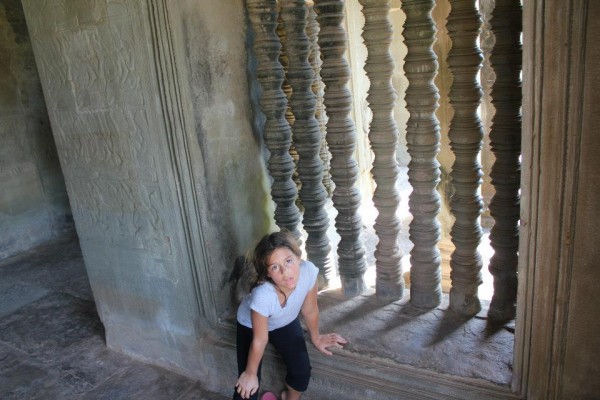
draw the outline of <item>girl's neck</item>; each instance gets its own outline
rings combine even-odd
[[[293,290],[285,291],[281,288],[278,286],[274,284],[274,285],[277,295],[280,305],[282,308],[286,306],[288,299],[290,295]]]
[[[294,288],[291,289],[283,287],[285,288],[283,288],[273,283],[274,288],[275,286],[276,291],[281,293],[287,297],[296,289]]]

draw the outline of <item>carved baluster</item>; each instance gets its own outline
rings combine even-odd
[[[284,80],[282,84],[282,89],[286,95],[288,101],[288,105],[285,116],[290,126],[293,126],[294,122],[294,116],[289,105],[292,93],[292,89],[287,79],[287,73],[289,64],[289,60],[287,52],[287,36],[285,31],[284,22],[280,12],[281,6],[280,0],[278,2],[278,9],[279,17],[276,32],[279,38],[281,45],[279,60],[283,68],[285,76]],[[293,134],[289,152],[294,162],[294,172],[292,176],[297,188],[298,193],[299,192],[301,185],[297,170],[298,155],[295,148]],[[297,204],[301,207],[301,202],[298,196],[296,200]]]
[[[297,195],[296,186],[291,178],[294,168],[293,161],[289,153],[291,137],[291,129],[285,117],[285,113],[287,109],[287,99],[281,87],[284,77],[284,71],[278,59],[281,45],[275,31],[277,23],[276,0],[247,0],[247,7],[249,16],[255,35],[253,48],[257,59],[257,78],[262,88],[261,109],[266,118],[264,129],[264,137],[265,143],[270,153],[268,167],[272,180],[271,195],[276,205],[275,214],[275,221],[280,228],[284,228],[293,233],[295,237],[300,238],[300,233],[298,226],[300,219],[300,214],[295,202]]]
[[[330,171],[335,187],[332,199],[338,213],[336,220],[336,229],[341,238],[338,247],[338,261],[343,291],[347,297],[353,297],[365,291],[366,287],[363,277],[366,268],[365,249],[360,237],[362,224],[358,209],[360,205],[360,194],[356,185],[358,174],[357,162],[353,157],[356,145],[356,135],[354,123],[350,115],[352,103],[352,95],[348,88],[350,70],[345,55],[347,47],[347,35],[344,28],[344,0],[315,0],[315,9],[320,27],[319,42],[322,60],[321,76],[325,86],[324,101],[328,116],[327,129],[327,140],[332,157]]]
[[[298,171],[301,182],[300,198],[304,207],[303,225],[308,234],[306,242],[306,250],[309,259],[319,267],[322,279],[321,286],[326,285],[333,272],[329,254],[331,249],[327,233],[329,221],[325,208],[327,197],[323,183],[323,166],[319,153],[321,141],[321,133],[318,122],[315,117],[316,99],[311,87],[313,82],[314,72],[308,60],[310,43],[305,32],[307,22],[308,8],[303,0],[285,0],[282,4],[282,15],[287,36],[287,47],[289,60],[288,79],[292,88],[292,93],[290,105],[295,118],[293,128],[295,144],[299,156],[298,163]]]
[[[437,57],[433,51],[436,29],[431,14],[435,0],[405,0],[400,4],[406,16],[403,34],[408,50],[405,61],[404,70],[409,82],[405,98],[410,115],[407,125],[407,147],[411,158],[408,175],[413,190],[409,198],[409,207],[413,217],[409,231],[410,238],[414,246],[411,252],[411,303],[418,307],[435,307],[441,303],[441,257],[437,246],[440,236],[440,227],[437,218],[440,208],[440,198],[436,188],[440,178],[439,164],[436,158],[440,144],[440,133],[439,122],[434,114],[438,105],[439,93],[433,81],[438,69]]]
[[[326,141],[326,119],[323,101],[324,90],[324,86],[320,76],[321,63],[320,54],[320,49],[318,45],[318,40],[319,26],[317,22],[317,16],[313,4],[308,4],[309,10],[308,22],[306,31],[311,44],[309,55],[309,61],[313,69],[315,74],[312,87],[313,92],[317,99],[317,104],[315,116],[319,122],[322,137],[321,142],[320,157],[323,162],[324,169],[323,178],[323,182],[329,198],[332,195],[334,186],[330,174],[330,162],[331,158]]]
[[[396,157],[396,149],[398,138],[398,132],[393,114],[393,110],[396,94],[392,82],[392,76],[395,65],[390,52],[393,30],[389,20],[390,0],[360,0],[365,18],[365,23],[362,36],[368,51],[365,70],[370,81],[370,87],[367,99],[373,114],[369,135],[370,144],[374,154],[373,166],[371,171],[376,184],[373,200],[378,212],[374,227],[379,240],[375,253],[376,261],[376,292],[378,297],[385,299],[398,299],[403,296],[404,286],[401,263],[402,253],[399,244],[400,220],[396,214],[400,199],[396,186],[399,172]]]
[[[454,190],[451,200],[451,210],[456,219],[451,230],[452,241],[455,247],[450,260],[452,286],[450,293],[450,308],[459,314],[474,315],[482,309],[478,296],[478,287],[481,283],[482,258],[478,250],[482,234],[479,218],[483,209],[483,203],[479,190],[481,184],[482,170],[478,157],[482,147],[483,133],[482,123],[478,115],[478,107],[481,101],[482,91],[477,79],[483,57],[477,43],[481,21],[476,5],[473,0],[451,0],[451,10],[448,18],[447,27],[453,44],[448,56],[448,63],[453,76],[453,81],[450,93],[450,102],[454,109],[454,115],[450,125],[449,135],[451,147],[455,155],[455,161],[452,168],[451,177]]]
[[[285,75],[282,85],[282,89],[286,95],[288,102],[288,107],[286,111],[286,118],[291,126],[293,126],[294,120],[294,116],[289,105],[292,93],[292,89],[287,78],[287,74],[289,65],[289,59],[287,51],[287,36],[285,28],[285,22],[283,19],[281,12],[281,1],[277,0],[278,22],[276,30],[281,45],[279,57],[279,60],[283,68]]]
[[[494,0],[478,0],[478,6],[482,21],[479,44],[483,57],[482,66],[480,72],[480,82],[483,93],[482,102],[480,109],[480,116],[482,121],[484,132],[483,146],[480,159],[481,159],[483,174],[483,180],[481,192],[484,203],[484,210],[481,219],[482,227],[492,227],[492,218],[489,211],[489,205],[494,192],[490,176],[491,168],[495,158],[491,150],[489,134],[491,129],[492,118],[495,112],[494,108],[491,101],[491,88],[495,79],[495,74],[490,64],[490,55],[495,43],[495,37],[491,31],[491,27],[489,22],[494,4]]]
[[[490,134],[491,147],[496,159],[491,172],[492,183],[496,190],[489,207],[495,222],[490,235],[490,241],[495,253],[491,259],[489,269],[494,278],[494,293],[488,314],[491,319],[506,320],[514,318],[516,305],[520,199],[519,191],[520,185],[521,125],[521,78],[522,54],[521,49],[522,13],[521,0],[496,0],[490,23],[496,38],[496,42],[490,58],[490,62],[496,74],[496,80],[492,88],[492,102],[496,109],[496,113],[492,120],[492,128]]]

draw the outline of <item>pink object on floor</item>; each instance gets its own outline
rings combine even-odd
[[[261,396],[261,400],[277,400],[277,398],[274,393],[270,392],[266,392]]]

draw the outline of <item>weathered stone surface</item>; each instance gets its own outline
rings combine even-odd
[[[397,214],[400,198],[397,186],[399,170],[396,153],[398,141],[398,132],[393,115],[394,103],[397,97],[392,84],[392,76],[395,66],[390,50],[393,33],[393,29],[389,19],[390,1],[362,1],[365,24],[363,31],[363,38],[368,51],[368,56],[365,68],[371,84],[368,98],[369,106],[373,113],[373,118],[370,126],[369,137],[374,156],[373,167],[371,171],[377,187],[372,198],[378,213],[374,226],[379,241],[375,254],[377,261],[377,280],[376,287],[378,297],[387,299],[396,300],[403,297],[404,285],[401,260],[403,255],[398,242],[401,225]]]
[[[3,189],[0,193],[0,213],[6,214],[11,217],[18,215],[42,205],[44,201],[40,178],[35,165],[30,162],[14,162],[13,169],[19,171],[19,174],[5,172],[0,175],[0,179],[3,183]]]
[[[188,391],[178,398],[178,400],[222,400],[228,398],[220,394],[208,392],[204,389],[202,387],[200,384],[197,383],[191,387]],[[232,391],[233,394],[233,388]]]
[[[144,399],[178,399],[180,395],[190,389],[194,385],[193,381],[180,375],[168,372],[159,368],[151,366],[142,366],[140,365],[136,368],[129,368],[121,371],[114,375],[97,387],[89,391],[80,398],[84,400]]]
[[[68,355],[78,350],[78,344],[96,335],[103,336],[103,328],[96,314],[94,303],[61,293],[54,293],[23,307],[0,321],[0,340],[11,345],[44,362],[49,362],[58,357]]]
[[[410,238],[414,245],[411,251],[411,303],[419,307],[432,309],[441,303],[441,259],[437,243],[440,238],[440,227],[437,217],[441,207],[440,197],[436,189],[440,179],[440,165],[436,158],[440,145],[440,125],[435,113],[438,106],[439,93],[434,83],[434,78],[438,70],[437,58],[433,50],[436,29],[430,13],[436,3],[431,0],[407,0],[402,2],[402,9],[407,17],[404,27],[405,42],[408,50],[404,66],[404,70],[409,82],[405,98],[410,117],[407,123],[407,144],[411,160],[409,164],[409,180],[413,188],[409,198],[410,211],[413,216],[410,226]]]
[[[523,185],[525,217],[523,243],[520,251],[527,280],[519,294],[522,319],[517,326],[520,331],[513,384],[522,388],[520,380],[526,379],[533,397],[548,398],[554,397],[575,398],[595,390],[598,363],[592,362],[597,354],[596,303],[590,300],[597,291],[597,279],[589,279],[598,273],[594,261],[598,259],[592,221],[597,214],[597,170],[594,156],[596,119],[597,67],[594,36],[599,8],[596,2],[587,2],[588,7],[577,7],[580,2],[548,2],[543,10],[533,2],[527,2],[525,41],[528,57],[525,79],[526,138],[528,142],[524,154],[526,180]],[[211,139],[200,146],[212,158],[196,162],[206,165],[210,181],[225,182],[210,204],[228,204],[230,199],[247,200],[243,189],[234,178],[237,171],[244,170],[248,177],[252,172],[245,160],[223,157],[234,152],[245,126],[234,121],[244,120],[243,104],[234,101],[245,96],[245,86],[232,76],[230,66],[243,69],[244,57],[239,57],[240,41],[230,41],[231,37],[243,36],[242,0],[218,3],[219,12],[206,3],[200,8],[197,1],[163,2],[159,4],[187,4],[189,10],[198,9],[205,20],[215,20],[210,27],[191,22],[189,32],[200,32],[188,42],[197,42],[199,58],[189,61],[210,64],[211,68],[197,68],[198,74],[211,73],[220,80],[199,78],[211,91],[198,84],[199,101],[206,101],[198,114],[205,132],[212,132]],[[51,32],[61,35],[80,22],[86,30],[105,18],[131,15],[130,5],[144,2],[64,2],[78,8],[56,24],[48,23]],[[231,248],[245,245],[246,234],[253,229],[252,215],[261,214],[250,206],[225,216],[209,206],[207,212],[216,216],[210,222],[219,223],[222,235],[209,235],[210,240]],[[362,371],[349,377],[342,383],[332,372],[347,366],[337,358],[331,358],[330,369],[320,368],[317,381],[333,381],[336,390],[352,379],[363,384],[359,397],[398,398],[397,393],[378,393],[369,386],[369,379],[384,374],[384,368]],[[197,264],[210,268],[210,276],[217,280],[227,264],[227,258],[215,257]],[[136,251],[109,258],[108,273],[120,274],[123,256],[134,256]],[[158,262],[153,262],[142,271],[167,275],[171,266],[177,269],[177,262],[164,266]],[[139,313],[152,322],[169,320],[167,309],[153,308],[166,314]],[[392,383],[402,379],[406,371],[397,363],[393,365]],[[116,277],[135,280],[135,267]],[[50,1],[32,1],[42,14]],[[65,82],[61,67],[52,73],[58,82]],[[222,90],[227,80],[234,83],[238,91]],[[455,387],[455,377],[442,376],[448,387]],[[223,30],[215,30],[223,21],[223,14],[231,17]],[[227,232],[235,218],[243,221],[237,229]],[[56,98],[57,107],[68,105],[69,98]],[[107,207],[108,211],[99,218],[101,225],[115,208]],[[143,280],[138,288],[153,291],[155,280],[145,287]],[[428,371],[423,371],[414,384],[423,383]],[[188,291],[177,292],[177,300],[187,299]],[[145,41],[139,41],[132,48],[143,48]],[[230,191],[242,192],[239,196],[227,196]],[[213,102],[213,93],[218,93],[220,102]],[[169,275],[175,280],[182,278],[176,272]],[[175,14],[171,14],[172,22],[182,20]],[[162,101],[163,97],[151,96],[152,101]],[[136,307],[140,304],[129,300],[126,304]],[[545,35],[531,34],[542,28]],[[330,393],[323,398],[335,398],[336,392]],[[184,50],[185,45],[178,45],[175,52]],[[33,31],[43,26],[49,21],[42,21]],[[181,243],[178,238],[168,237],[175,243]],[[223,31],[233,32],[232,36],[222,35]],[[201,194],[205,188],[201,185],[196,193]],[[568,242],[561,233],[570,233]],[[157,172],[136,170],[140,174]],[[214,57],[216,47],[221,57]],[[343,395],[336,398],[358,398]],[[175,350],[185,353],[189,348]],[[153,261],[149,256],[141,261]],[[16,2],[2,1],[4,5]],[[219,119],[228,119],[221,125]],[[121,244],[117,237],[116,247]]]
[[[183,37],[178,45],[180,49],[186,48],[185,61],[188,68],[187,80],[182,87],[190,92],[183,105],[193,107],[193,121],[195,125],[188,128],[192,150],[197,146],[190,160],[194,169],[197,181],[204,181],[211,186],[196,185],[196,196],[201,200],[203,233],[209,253],[208,260],[201,261],[206,272],[202,279],[211,282],[213,296],[217,313],[230,305],[228,291],[224,289],[225,281],[224,276],[228,275],[236,257],[246,252],[263,233],[276,227],[272,221],[273,205],[269,198],[269,183],[258,130],[251,125],[252,115],[249,92],[259,90],[249,85],[247,72],[252,65],[246,63],[250,41],[243,1],[236,1],[199,3],[195,1],[166,2],[170,7],[177,3],[178,22],[174,22],[173,30],[176,34],[181,28]]]
[[[288,106],[287,98],[282,88],[285,76],[284,70],[279,60],[279,52],[281,44],[276,33],[277,21],[277,4],[275,0],[269,1],[249,1],[246,6],[255,36],[253,47],[254,54],[257,60],[257,79],[262,89],[261,102],[261,110],[266,120],[261,130],[264,142],[270,155],[268,165],[270,176],[272,180],[271,189],[271,197],[275,204],[274,219],[278,226],[291,232],[297,240],[301,235],[299,228],[301,216],[296,203],[298,195],[295,182],[291,179],[294,172],[294,161],[290,154],[291,136],[291,128],[285,117]]]
[[[0,303],[0,318],[8,315],[22,306],[32,301],[38,300],[49,293],[45,289],[8,279],[3,279],[0,283],[0,293],[2,293],[2,303]]]
[[[455,158],[450,175],[454,191],[451,200],[451,210],[455,220],[451,230],[452,242],[455,247],[451,257],[452,276],[452,288],[450,292],[450,306],[453,311],[466,315],[475,315],[482,309],[477,294],[479,286],[482,282],[481,273],[483,262],[478,247],[481,241],[482,231],[479,218],[483,209],[483,201],[480,195],[483,171],[479,161],[483,137],[483,127],[478,111],[481,101],[482,93],[478,78],[483,57],[478,45],[478,38],[481,21],[476,5],[469,1],[451,0],[451,9],[447,26],[453,44],[448,57],[448,63],[453,76],[453,82],[450,91],[450,100],[455,112],[450,125],[449,135],[450,143]]]
[[[24,354],[20,351],[6,344],[0,343],[0,398],[8,400],[30,399],[41,398],[60,398],[64,399],[75,398],[77,394],[81,392],[78,388],[73,376],[63,373],[59,370],[54,368],[50,368],[42,362]]]
[[[109,350],[105,344],[103,327],[95,310],[89,285],[82,284],[88,280],[77,241],[65,239],[48,243],[20,256],[8,259],[0,264],[0,395],[1,399],[59,399],[63,400],[96,399],[198,399],[222,400],[229,397],[208,392],[194,380],[160,368],[143,364],[119,353]],[[81,295],[77,298],[65,292],[77,292]],[[17,290],[22,290],[19,297]]]
[[[193,338],[203,313],[210,313],[210,309],[199,310],[202,293],[195,286],[205,279],[195,277],[191,257],[201,264],[206,262],[196,227],[190,228],[188,218],[193,214],[195,198],[190,198],[189,191],[195,190],[188,170],[181,170],[178,162],[187,163],[185,149],[177,158],[171,153],[173,140],[183,147],[189,138],[183,136],[185,119],[179,114],[180,101],[174,98],[167,107],[167,92],[173,88],[172,75],[166,72],[159,82],[154,68],[166,68],[165,59],[153,53],[152,47],[143,45],[150,34],[161,33],[163,18],[150,19],[147,13],[162,10],[153,2],[126,1],[118,3],[94,2],[90,4],[74,2],[60,8],[49,2],[23,2],[45,95],[53,100],[49,112],[76,222],[99,312],[105,323],[109,345],[154,359],[167,359],[172,347],[193,347]],[[195,360],[181,354],[174,363],[195,369]]]
[[[72,221],[63,178],[58,160],[35,62],[22,7],[20,1],[8,0],[0,3],[0,232],[0,260],[23,251],[72,229]]]
[[[359,354],[363,357],[384,360],[391,360],[397,363],[458,376],[482,379],[502,385],[509,385],[512,374],[512,356],[514,336],[514,328],[490,324],[485,317],[488,303],[484,302],[484,310],[476,317],[470,319],[448,310],[448,297],[444,295],[441,305],[428,311],[414,307],[409,303],[407,298],[391,303],[378,301],[373,293],[350,300],[340,301],[340,293],[333,292],[319,296],[319,300],[322,317],[322,331],[336,330],[350,341],[343,351]]]
[[[302,223],[307,235],[305,246],[307,257],[320,269],[320,276],[324,281],[320,286],[325,286],[333,276],[335,271],[330,254],[331,248],[327,232],[329,221],[325,208],[327,200],[327,195],[323,181],[323,165],[320,157],[321,135],[321,129],[315,115],[317,104],[317,99],[312,89],[315,72],[309,62],[311,44],[306,32],[309,11],[303,0],[285,0],[281,6],[281,13],[287,38],[286,45],[289,62],[287,73],[287,79],[292,89],[292,93],[289,104],[294,115],[294,123],[292,127],[294,145],[299,157],[297,167],[298,175],[301,182],[299,196],[304,208]]]
[[[3,293],[10,293],[12,288],[23,291],[20,296],[18,292],[14,292],[14,301],[21,302],[28,297],[27,293],[33,296],[30,300],[37,300],[52,290],[60,291],[85,300],[93,301],[89,281],[86,274],[82,274],[81,269],[82,265],[81,252],[78,241],[75,237],[68,236],[59,240],[47,243],[27,252],[27,258],[16,265],[9,259],[0,264],[0,268],[5,264],[10,263],[14,267],[2,269],[2,281],[0,287],[4,287]],[[61,254],[50,253],[46,252],[58,244],[62,246]],[[1,305],[10,307],[10,302],[7,298]]]
[[[354,153],[356,149],[356,128],[351,114],[352,102],[352,94],[349,88],[351,73],[346,56],[348,38],[345,26],[344,2],[337,0],[317,0],[314,5],[320,29],[318,41],[321,51],[322,66],[320,74],[325,86],[324,95],[324,103],[327,115],[327,144],[331,154],[330,173],[335,186],[332,199],[337,212],[335,227],[340,239],[337,245],[338,271],[340,275],[343,289],[347,297],[351,297],[361,294],[366,290],[363,277],[366,268],[365,255],[365,248],[360,236],[362,229],[361,216],[358,212],[361,201],[360,191],[356,185],[359,172]]]
[[[494,249],[494,254],[490,261],[489,269],[494,277],[494,295],[489,312],[489,317],[501,321],[509,320],[515,317],[518,279],[517,272],[519,247],[521,179],[522,91],[522,47],[521,43],[522,27],[522,4],[518,1],[497,1],[490,22],[496,41],[490,57],[490,63],[496,74],[496,78],[491,91],[492,102],[496,111],[492,121],[490,136],[491,149],[495,156],[495,161],[490,174],[495,191],[489,206],[490,212],[495,221],[490,233],[491,245]]]

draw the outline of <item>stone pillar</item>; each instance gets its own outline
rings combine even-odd
[[[442,289],[443,293],[449,293],[451,288],[451,269],[450,265],[451,255],[455,247],[451,240],[450,231],[454,221],[454,217],[451,211],[451,196],[454,190],[450,175],[455,158],[450,146],[449,128],[454,112],[449,95],[452,84],[453,77],[448,64],[448,56],[452,47],[452,43],[448,32],[447,23],[451,7],[450,0],[436,0],[431,14],[436,28],[436,37],[433,46],[433,50],[436,55],[438,63],[437,73],[434,79],[439,94],[438,107],[435,114],[439,122],[440,130],[440,150],[436,157],[440,165],[440,181],[437,186],[441,201],[441,206],[437,218],[440,225],[440,238],[438,245],[441,256],[441,265]]]
[[[406,102],[410,117],[407,124],[407,137],[408,149],[411,159],[409,166],[409,180],[413,188],[409,201],[409,206],[413,219],[410,225],[409,236],[414,245],[411,251],[411,303],[417,307],[430,308],[439,305],[441,301],[441,259],[437,243],[440,237],[440,227],[437,218],[440,208],[440,198],[436,188],[440,178],[439,164],[436,158],[440,144],[439,123],[435,115],[439,97],[437,89],[433,81],[438,68],[438,64],[433,48],[436,30],[431,15],[434,4],[434,0],[404,0],[401,6],[407,17],[404,28],[404,36],[408,51],[405,62],[404,68],[409,84],[406,94]]]
[[[400,220],[396,213],[401,199],[396,187],[399,171],[396,155],[396,148],[398,140],[398,132],[393,114],[394,103],[397,97],[392,83],[392,76],[395,66],[390,51],[393,30],[389,18],[390,0],[361,0],[365,22],[363,37],[368,53],[365,69],[370,82],[368,101],[373,114],[369,134],[369,138],[374,155],[373,167],[371,171],[376,184],[373,201],[378,213],[374,227],[379,240],[375,253],[376,263],[376,293],[379,298],[394,300],[403,297],[404,287],[401,262],[402,252],[399,246]]]
[[[295,119],[293,129],[295,147],[299,157],[298,162],[298,172],[301,183],[299,195],[304,207],[303,225],[307,233],[306,248],[307,256],[320,270],[320,274],[322,278],[321,286],[326,285],[334,272],[330,257],[331,246],[327,234],[329,220],[325,208],[327,196],[323,182],[323,165],[319,153],[321,145],[321,133],[318,121],[315,117],[316,103],[316,97],[312,90],[314,72],[308,60],[310,48],[310,42],[306,33],[308,10],[304,0],[285,0],[282,4],[282,16],[286,32],[289,64],[287,77],[292,89],[292,94],[290,104]]]
[[[336,218],[336,229],[341,238],[338,247],[338,266],[344,292],[347,297],[352,297],[363,293],[366,289],[363,276],[366,269],[365,249],[360,237],[362,223],[358,210],[361,198],[356,184],[358,177],[357,163],[353,155],[356,149],[356,134],[354,122],[350,115],[352,106],[352,95],[348,87],[350,71],[345,55],[347,48],[347,36],[344,26],[344,0],[315,0],[315,8],[320,27],[319,42],[323,62],[321,72],[321,76],[325,86],[324,101],[328,117],[327,128],[327,141],[332,157],[330,171],[335,187],[332,199],[338,214]]]
[[[491,228],[493,222],[489,210],[489,205],[494,193],[494,189],[491,183],[490,173],[495,159],[490,147],[490,140],[489,135],[491,128],[492,119],[495,112],[491,99],[491,89],[495,80],[495,74],[493,69],[490,65],[490,55],[495,43],[495,37],[491,29],[490,22],[495,0],[478,0],[479,10],[482,20],[482,25],[479,40],[479,46],[482,52],[483,57],[483,61],[480,73],[480,82],[483,92],[482,101],[480,107],[480,114],[483,126],[484,132],[483,148],[481,154],[481,161],[483,173],[483,180],[481,188],[481,193],[484,204],[484,210],[481,217],[481,225],[485,228]]]
[[[320,49],[318,43],[319,26],[317,20],[317,15],[312,4],[308,4],[309,12],[307,27],[307,32],[311,45],[309,55],[309,61],[314,71],[314,78],[312,88],[317,100],[317,105],[315,115],[319,123],[322,137],[321,141],[320,156],[323,163],[324,172],[323,173],[323,182],[329,198],[333,193],[334,185],[330,175],[330,167],[331,155],[328,148],[326,140],[326,127],[327,119],[324,106],[324,85],[320,77],[320,73],[322,62],[320,56]]]
[[[287,77],[287,73],[289,68],[289,58],[287,52],[287,36],[285,28],[285,23],[281,15],[281,4],[278,0],[277,4],[278,12],[278,23],[276,31],[281,44],[279,59],[284,71],[284,79],[282,85],[282,89],[286,95],[288,102],[288,104],[285,116],[290,126],[293,126],[295,119],[289,103],[291,99],[292,89]],[[294,162],[294,171],[292,176],[297,188],[297,192],[299,192],[301,185],[297,170],[298,156],[294,143],[293,130],[289,152]],[[301,202],[298,196],[296,200],[297,205],[301,208]]]
[[[522,9],[520,0],[497,0],[490,23],[496,38],[496,42],[489,61],[496,74],[496,79],[491,94],[496,113],[493,118],[490,138],[492,150],[496,158],[491,174],[492,182],[496,191],[490,203],[490,211],[495,222],[490,235],[491,245],[495,252],[490,261],[489,269],[494,278],[494,293],[488,315],[491,319],[502,320],[509,320],[515,317],[516,306],[520,200],[521,110],[521,82],[522,48],[521,43],[522,21]]]
[[[246,4],[250,20],[255,33],[254,46],[254,52],[258,61],[257,72],[257,78],[262,88],[261,103],[261,109],[266,118],[263,135],[265,143],[270,153],[268,164],[269,172],[272,178],[271,193],[272,198],[276,205],[274,218],[278,226],[291,232],[296,238],[300,239],[299,223],[300,219],[300,213],[295,203],[297,195],[297,189],[292,177],[294,170],[294,162],[289,152],[291,141],[291,128],[285,116],[288,106],[287,98],[282,89],[284,74],[283,68],[279,60],[279,54],[281,46],[279,39],[276,33],[277,19],[276,0],[248,0]]]
[[[482,92],[477,79],[482,60],[482,55],[477,42],[481,21],[475,3],[471,0],[451,0],[451,10],[447,25],[452,43],[452,48],[449,54],[448,62],[454,78],[450,92],[450,100],[454,110],[449,132],[450,144],[455,156],[455,161],[452,167],[451,177],[454,190],[451,200],[451,210],[456,219],[450,232],[455,249],[450,258],[452,287],[450,291],[450,308],[460,314],[473,315],[480,311],[481,305],[478,296],[478,287],[481,283],[482,258],[477,249],[481,241],[482,231],[479,220],[483,205],[480,190],[482,171],[478,158],[481,149],[483,136],[482,124],[478,114],[478,108],[481,101]]]

